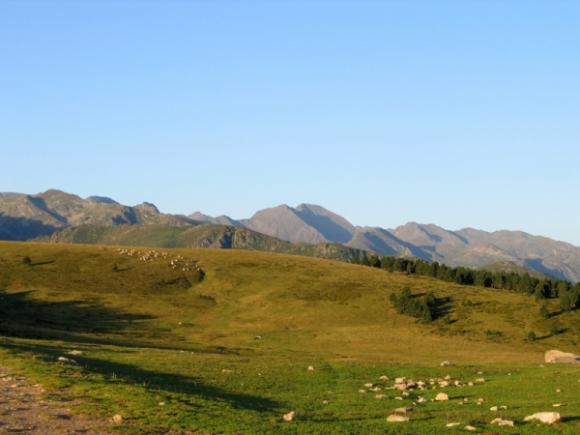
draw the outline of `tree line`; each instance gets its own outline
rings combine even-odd
[[[533,295],[537,300],[559,298],[561,309],[565,311],[573,310],[580,307],[580,282],[574,285],[567,281],[553,278],[538,278],[526,273],[521,273],[506,271],[489,271],[481,269],[474,269],[463,267],[452,267],[436,262],[430,263],[424,260],[387,256],[368,255],[362,258],[353,259],[353,263],[405,274],[426,276],[448,282],[452,282],[462,285],[508,290]]]

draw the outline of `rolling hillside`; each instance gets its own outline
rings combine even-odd
[[[234,250],[125,248],[0,242],[1,338],[0,356],[3,362],[47,386],[55,395],[78,402],[78,410],[106,416],[118,413],[125,416],[125,431],[153,431],[166,428],[207,432],[296,433],[364,431],[390,433],[438,433],[450,421],[460,421],[491,430],[489,406],[496,403],[509,406],[502,415],[520,420],[524,415],[544,409],[557,401],[566,403],[563,414],[572,418],[580,412],[572,384],[577,380],[577,368],[563,366],[538,369],[544,350],[555,347],[580,352],[578,337],[579,311],[545,319],[539,315],[536,303],[529,296],[480,288],[470,288],[332,261],[297,256]],[[413,398],[398,400],[399,392],[381,388],[378,378],[382,375],[427,379],[449,375],[464,382],[483,376],[485,384],[444,389],[454,398],[450,403],[417,405],[408,426],[389,426],[384,417],[392,409],[412,403]],[[407,286],[414,292],[432,291],[440,298],[450,298],[445,316],[427,325],[396,312],[390,305],[389,296]],[[571,418],[555,428],[564,434],[578,429],[578,420]],[[486,407],[469,402],[459,408],[456,401],[465,397],[484,397]],[[282,414],[294,409],[299,417],[291,424],[282,422]],[[75,364],[58,362],[58,357],[75,350]],[[533,343],[523,339],[530,329],[545,337]],[[526,433],[546,433],[543,427],[527,423]],[[565,331],[553,337],[549,331],[555,321]],[[377,385],[382,395],[363,389],[367,382]],[[442,360],[451,360],[454,366],[439,368]],[[420,393],[433,398],[438,390]],[[201,268],[203,275],[198,274],[193,264]],[[563,391],[553,398],[556,387]]]
[[[339,244],[323,243],[318,245],[293,243],[277,239],[254,231],[239,227],[209,224],[193,226],[151,225],[121,225],[110,227],[103,227],[88,225],[68,228],[38,240],[54,243],[70,243],[138,246],[172,248],[199,248],[244,249],[304,255],[347,261],[364,257],[366,253],[358,249],[347,247]]]

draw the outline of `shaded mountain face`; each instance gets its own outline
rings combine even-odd
[[[392,229],[365,227],[356,227],[339,215],[317,205],[302,204],[295,208],[284,205],[256,212],[250,219],[235,220],[227,216],[211,217],[198,212],[187,217],[163,214],[153,204],[145,203],[130,208],[109,198],[95,196],[84,199],[79,196],[56,190],[51,190],[35,195],[0,193],[0,240],[24,240],[50,235],[60,230],[85,226],[101,227],[158,225],[172,227],[185,226],[190,227],[202,224],[223,225],[232,228],[247,229],[253,232],[233,232],[242,240],[248,237],[250,249],[273,250],[278,242],[308,245],[341,244],[353,249],[364,250],[386,255],[414,257],[431,262],[436,261],[450,265],[480,268],[489,265],[509,265],[509,269],[519,268],[576,282],[580,281],[580,248],[561,242],[516,231],[487,232],[468,228],[457,231],[450,231],[435,225],[411,223]],[[157,232],[159,243],[165,243],[171,231]],[[254,236],[259,233],[274,238],[266,242]],[[220,245],[214,238],[210,237],[212,247]],[[137,242],[142,235],[126,240]],[[201,247],[206,242],[199,241]]]
[[[25,240],[47,235],[64,228],[82,225],[93,225],[110,226],[124,224],[163,224],[184,225],[192,223],[190,219],[182,217],[163,214],[152,204],[144,203],[134,207],[124,206],[109,198],[99,197],[90,197],[86,199],[57,190],[49,190],[36,195],[18,194],[0,194],[0,238],[7,240]]]

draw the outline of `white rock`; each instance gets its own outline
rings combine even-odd
[[[446,427],[450,428],[459,426],[461,424],[458,422],[452,422],[447,424],[446,423]]]
[[[479,378],[474,381],[477,383],[485,383],[485,379],[483,378]]]
[[[563,405],[560,403],[555,403],[557,404],[553,404],[552,406],[558,408],[556,407],[560,407]]]
[[[561,363],[576,364],[580,364],[580,355],[576,355],[572,353],[568,353],[557,350],[550,350],[545,353],[545,363]]]
[[[78,364],[77,361],[71,358],[66,357],[62,356],[58,357],[58,362],[60,362],[68,364]]]
[[[308,369],[306,369],[310,372],[316,371],[314,370],[316,369],[312,366],[308,366]]]
[[[443,393],[439,393],[435,398],[436,401],[445,401],[449,400],[449,396],[447,394]]]
[[[561,415],[556,412],[540,412],[525,417],[524,420],[525,422],[536,420],[546,424],[552,424],[559,421],[561,419]]]
[[[451,365],[450,361],[446,360],[440,363],[441,368],[442,367],[446,367]]]
[[[112,423],[118,425],[122,424],[124,419],[123,418],[120,414],[115,414],[111,419]]]
[[[387,396],[384,394],[376,394],[375,397],[375,399],[383,399]]]
[[[417,403],[426,403],[427,401],[424,397],[420,396],[417,399]]]
[[[499,408],[497,407],[499,406],[494,406],[490,408],[490,411],[495,412],[497,412]]]
[[[366,387],[364,388],[372,388],[373,386],[373,384],[371,383],[367,383],[363,385]]]
[[[404,377],[399,377],[395,379],[395,384],[398,384],[405,383],[406,378]]]
[[[66,353],[69,355],[75,356],[79,356],[83,355],[83,351],[77,350],[73,350]]]
[[[473,432],[477,431],[477,427],[476,429],[475,427],[470,425],[466,425],[464,428],[464,430],[468,431]]]
[[[383,375],[379,377],[379,380],[384,381],[388,381],[389,379],[389,377],[385,375]]]
[[[513,427],[514,425],[514,421],[509,420],[505,420],[501,418],[496,418],[489,423],[492,425],[505,426],[509,426]]]
[[[447,381],[441,381],[439,384],[439,385],[441,388],[445,388],[449,386],[449,382]]]
[[[412,411],[412,408],[410,407],[400,407],[402,408],[398,408],[393,411],[394,413],[405,414],[406,414]]]
[[[293,421],[296,415],[295,411],[291,411],[286,414],[283,415],[283,419],[285,422],[289,422]]]
[[[396,423],[404,422],[408,422],[410,417],[394,414],[387,416],[387,422]]]

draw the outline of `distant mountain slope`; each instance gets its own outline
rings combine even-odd
[[[252,230],[284,240],[299,243],[310,243],[315,244],[320,243],[324,243],[329,241],[319,230],[312,226],[303,219],[299,211],[286,205],[280,205],[280,206],[259,211],[249,219],[241,221],[242,225]]]
[[[409,223],[393,229],[373,227],[356,227],[342,217],[318,205],[302,204],[295,208],[285,205],[258,211],[249,219],[236,220],[226,216],[212,217],[198,212],[187,217],[161,213],[153,204],[145,203],[132,207],[123,205],[110,198],[95,195],[85,199],[78,196],[57,190],[49,190],[43,193],[32,195],[13,193],[0,193],[0,240],[26,240],[49,235],[61,230],[87,225],[98,227],[112,227],[120,225],[140,225],[183,226],[189,229],[200,224],[222,225],[238,228],[237,235],[243,238],[244,228],[281,241],[310,245],[342,244],[351,248],[389,255],[415,257],[431,262],[435,261],[453,266],[480,268],[493,263],[510,263],[538,273],[576,282],[580,281],[580,248],[561,242],[516,231],[505,231],[489,232],[468,228],[457,231],[450,231],[432,224]],[[134,229],[143,236],[146,230]],[[211,243],[218,243],[216,238],[210,237]],[[161,240],[167,240],[167,229]],[[157,229],[153,234],[159,234]]]
[[[68,228],[37,240],[55,243],[70,243],[116,245],[139,246],[173,248],[207,248],[255,250],[305,255],[347,261],[365,256],[363,251],[338,244],[296,244],[278,239],[244,228],[210,224],[204,224],[195,226],[153,225],[123,225],[103,227],[102,226],[86,225]]]
[[[36,195],[18,194],[0,194],[0,238],[7,240],[25,240],[49,234],[68,227],[88,224],[92,225],[109,226],[124,224],[159,224],[188,225],[194,222],[190,219],[185,217],[162,214],[153,204],[145,203],[132,207],[122,205],[109,198],[92,196],[86,199],[57,190],[50,190]]]

